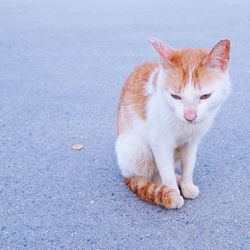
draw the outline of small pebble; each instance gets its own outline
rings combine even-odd
[[[84,145],[82,144],[74,144],[73,146],[72,144],[72,149],[75,150],[80,150],[84,148]]]

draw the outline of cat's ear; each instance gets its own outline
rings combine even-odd
[[[224,72],[227,70],[229,61],[230,53],[230,40],[226,39],[222,40],[220,40],[212,49],[207,57],[205,62],[208,67],[215,68],[222,70]]]
[[[159,54],[161,59],[161,63],[163,67],[163,68],[167,69],[171,63],[172,62],[170,62],[172,58],[176,51],[176,50],[172,48],[163,42],[155,38],[150,38],[149,41],[154,48],[158,53]]]

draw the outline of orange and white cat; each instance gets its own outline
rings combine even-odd
[[[160,63],[146,63],[137,67],[131,74],[124,85],[121,95],[118,109],[116,150],[118,163],[125,181],[131,190],[144,200],[170,208],[181,208],[184,203],[183,197],[192,199],[198,196],[199,188],[193,184],[192,174],[195,164],[198,145],[202,137],[209,129],[220,106],[227,96],[230,89],[228,70],[230,47],[230,41],[226,39],[218,42],[210,51],[205,49],[173,49],[161,41],[153,38],[149,40],[161,58]],[[181,176],[175,175],[175,168],[179,163],[181,167]]]

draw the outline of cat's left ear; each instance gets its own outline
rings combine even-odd
[[[150,38],[149,41],[154,48],[158,53],[159,54],[161,59],[161,63],[163,67],[163,68],[167,69],[171,64],[171,60],[174,55],[176,52],[177,51],[163,42],[155,38]]]
[[[212,49],[207,57],[205,62],[208,67],[215,68],[222,70],[224,72],[227,70],[229,61],[230,53],[230,40],[226,39],[222,40],[220,40]]]

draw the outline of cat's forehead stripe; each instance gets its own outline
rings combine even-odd
[[[201,83],[200,78],[205,77],[207,72],[204,70],[203,63],[205,59],[208,54],[208,51],[204,49],[185,49],[181,50],[178,50],[175,54],[171,60],[171,66],[168,71],[168,78],[166,81],[166,87],[173,88],[176,92],[180,92],[186,85],[190,84],[199,89],[201,88]]]
[[[193,75],[195,67],[196,66],[191,65],[193,66],[190,66],[188,74],[188,79],[186,84],[189,85],[193,85]]]

